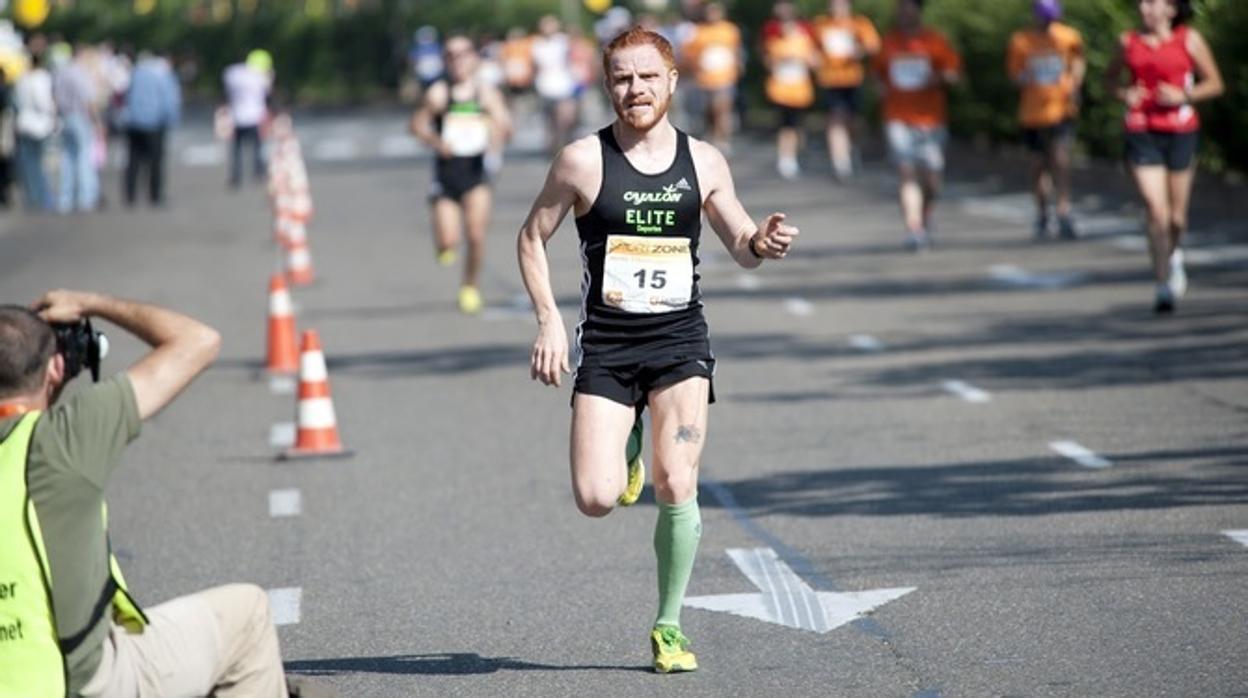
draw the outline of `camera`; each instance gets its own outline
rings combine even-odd
[[[101,360],[107,356],[109,346],[107,337],[101,332],[94,330],[89,319],[84,319],[71,323],[51,323],[56,339],[58,352],[64,357],[66,382],[75,377],[85,368],[90,370],[93,382],[99,382],[99,377]]]

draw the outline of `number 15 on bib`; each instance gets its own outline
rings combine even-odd
[[[650,314],[680,310],[688,307],[692,296],[693,276],[692,257],[689,238],[655,237],[608,235],[601,300],[606,304],[630,313]]]

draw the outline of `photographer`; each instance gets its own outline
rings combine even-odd
[[[95,294],[61,290],[48,293],[30,309],[0,305],[0,696],[282,696],[287,696],[277,638],[264,591],[254,585],[227,585],[178,598],[142,612],[131,598],[109,549],[103,493],[126,445],[139,435],[141,421],[161,410],[216,357],[221,339],[215,330],[189,317],[161,308]],[[99,317],[124,329],[153,347],[136,364],[116,376],[59,400],[62,389],[85,364],[98,372],[98,338],[84,321]]]

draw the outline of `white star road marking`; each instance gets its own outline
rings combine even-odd
[[[723,612],[803,630],[825,633],[858,619],[878,607],[914,591],[914,587],[871,590],[859,592],[825,592],[812,590],[771,548],[729,549],[725,552],[758,589],[760,593],[730,594],[686,598],[684,606]]]

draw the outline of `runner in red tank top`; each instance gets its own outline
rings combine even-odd
[[[1177,299],[1184,294],[1187,284],[1180,241],[1186,227],[1200,120],[1193,104],[1222,95],[1225,86],[1213,56],[1202,34],[1186,25],[1192,15],[1191,0],[1138,0],[1141,28],[1121,35],[1121,51],[1106,73],[1107,87],[1125,102],[1126,155],[1134,178],[1148,209],[1148,233],[1156,287],[1154,312],[1172,313]],[[1130,77],[1129,84],[1123,85],[1124,72]]]

